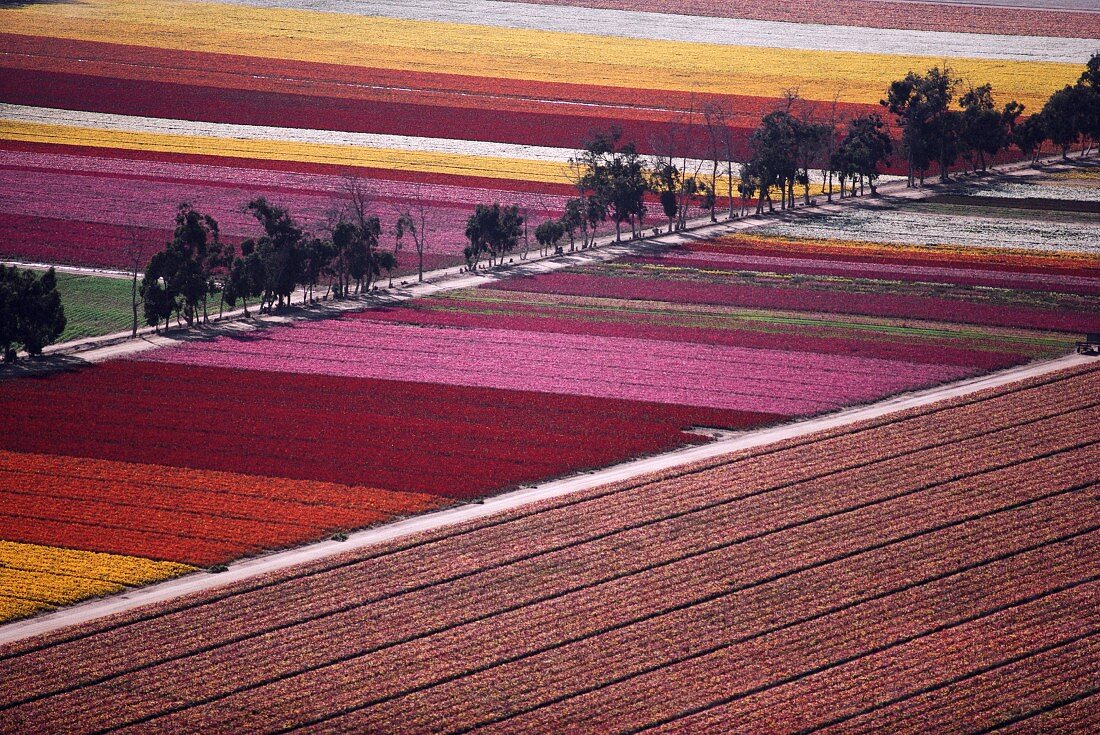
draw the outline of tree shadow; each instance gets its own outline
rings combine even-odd
[[[13,363],[6,363],[0,364],[0,382],[12,379],[24,379],[44,378],[50,375],[61,372],[72,372],[89,367],[94,364],[75,356],[69,355],[49,355],[37,357],[23,357]]]
[[[34,5],[47,5],[76,4],[81,0],[0,0],[0,9],[4,9],[17,8]]]

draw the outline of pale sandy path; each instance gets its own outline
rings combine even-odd
[[[754,431],[727,433],[727,438],[552,481],[473,502],[349,534],[346,542],[328,540],[235,562],[223,573],[198,573],[100,599],[92,600],[29,619],[0,626],[0,644],[5,644],[181,596],[228,585],[299,564],[492,515],[528,504],[759,446],[886,415],[1088,363],[1100,364],[1096,358],[1073,355],[1031,364],[922,391],[899,395],[873,404],[845,409],[818,417]]]

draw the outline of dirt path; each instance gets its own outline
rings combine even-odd
[[[1034,363],[930,389],[899,395],[882,401],[792,423],[735,434],[708,444],[694,446],[552,481],[488,498],[479,503],[469,503],[353,533],[343,542],[328,540],[233,563],[222,573],[201,572],[104,598],[92,600],[29,619],[0,626],[0,644],[16,641],[127,610],[234,583],[299,564],[506,511],[535,502],[734,452],[886,415],[1091,362],[1100,365],[1096,358],[1071,355],[1057,359]]]

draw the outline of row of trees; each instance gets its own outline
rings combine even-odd
[[[913,72],[891,84],[881,105],[895,116],[902,136],[895,142],[884,119],[874,112],[840,122],[835,102],[826,117],[794,91],[787,91],[779,109],[766,114],[750,137],[748,160],[738,165],[736,190],[742,216],[754,198],[757,213],[774,209],[773,194],[777,193],[781,210],[796,205],[796,186],[801,187],[804,203],[809,204],[812,172],[821,173],[821,192],[831,201],[837,190],[841,198],[876,192],[875,182],[897,149],[906,159],[909,185],[923,184],[928,168],[938,162],[943,181],[961,157],[977,170],[985,170],[991,160],[1014,144],[1023,154],[1037,157],[1048,139],[1064,153],[1081,140],[1100,141],[1100,53],[1091,58],[1076,84],[1055,92],[1040,112],[1023,119],[1024,106],[1013,100],[998,109],[991,85],[972,86],[959,96],[960,81],[949,69],[931,68],[924,75]],[[720,170],[725,174],[729,219],[735,216],[734,154],[729,123],[731,114],[711,102],[701,110],[709,160],[688,158],[687,132],[671,132],[666,140],[650,141],[659,152],[648,159],[638,154],[635,143],[623,141],[619,129],[594,133],[569,165],[577,196],[567,201],[562,216],[539,224],[534,236],[545,251],[567,237],[572,250],[578,232],[583,247],[589,245],[600,222],[612,220],[618,241],[626,225],[637,238],[647,213],[646,194],[659,203],[670,230],[684,228],[690,206],[706,209],[715,222]],[[690,111],[684,130],[698,128]],[[471,240],[468,256],[480,251]]]
[[[684,228],[690,208],[703,209],[716,222],[720,172],[725,175],[728,217],[747,214],[748,202],[755,200],[756,213],[775,209],[774,193],[782,210],[796,205],[796,186],[809,205],[812,174],[821,174],[821,193],[829,198],[876,193],[876,180],[896,149],[906,160],[909,185],[922,184],[930,166],[937,163],[943,180],[961,158],[980,170],[1011,144],[1036,157],[1049,139],[1065,153],[1081,139],[1100,140],[1100,54],[1092,56],[1077,83],[1053,94],[1040,112],[1023,119],[1024,107],[1013,100],[999,108],[989,83],[958,93],[962,82],[947,68],[912,73],[890,84],[881,105],[896,117],[901,139],[894,141],[883,118],[874,112],[841,122],[834,102],[827,115],[789,91],[778,109],[766,114],[748,140],[749,156],[738,165],[735,185],[731,114],[712,103],[701,108],[702,127],[689,112],[686,128],[706,131],[708,159],[688,158],[687,136],[672,125],[666,140],[650,141],[656,153],[646,157],[616,128],[592,134],[569,164],[576,195],[567,200],[560,216],[541,222],[533,231],[542,253],[568,239],[570,250],[591,245],[602,222],[613,222],[617,242],[628,227],[632,239],[641,236],[649,206],[658,202],[669,231]],[[283,307],[298,286],[313,300],[317,284],[327,279],[329,294],[340,297],[369,290],[382,273],[392,273],[403,241],[411,240],[419,256],[418,273],[422,281],[426,224],[425,204],[395,212],[393,251],[380,248],[384,230],[360,181],[350,182],[344,207],[325,229],[326,237],[308,236],[286,210],[259,197],[246,205],[264,234],[240,243],[239,251],[221,242],[215,220],[181,204],[172,242],[148,264],[140,293],[148,324],[167,323],[173,315],[190,323],[207,319],[209,298],[220,295],[218,309],[257,299],[263,312]],[[529,246],[526,211],[496,203],[477,206],[467,221],[465,256],[468,267],[477,268],[484,256],[492,267],[524,242],[524,258]]]
[[[1066,156],[1073,146],[1085,140],[1090,144],[1100,139],[1100,54],[1093,54],[1076,83],[1053,93],[1040,111],[1022,119],[1025,107],[1014,100],[998,108],[990,85],[971,86],[960,95],[961,80],[948,68],[934,67],[922,75],[914,72],[891,84],[881,104],[896,116],[902,135],[900,143],[907,162],[909,186],[923,185],[925,174],[933,163],[937,164],[941,180],[948,181],[950,168],[962,158],[977,170],[986,170],[989,160],[1013,145],[1036,161],[1048,140]]]
[[[40,355],[44,347],[55,341],[65,329],[66,319],[57,288],[56,274],[52,268],[39,276],[33,271],[0,265],[0,352],[5,363],[14,361],[20,347],[32,355]]]
[[[343,207],[333,210],[323,236],[308,235],[285,208],[259,197],[246,204],[246,211],[256,219],[262,235],[242,241],[237,248],[222,240],[217,220],[182,202],[177,209],[172,240],[148,262],[134,304],[142,303],[146,324],[168,327],[172,318],[191,324],[208,321],[212,299],[217,299],[218,312],[241,303],[247,316],[250,299],[258,301],[261,313],[283,308],[297,288],[303,288],[305,300],[315,300],[317,285],[327,283],[325,297],[340,298],[370,290],[383,273],[391,274],[397,266],[397,252],[410,240],[418,256],[418,278],[423,278],[423,256],[427,231],[426,209],[422,204],[397,211],[392,230],[393,250],[382,248],[383,228],[380,217],[370,212],[370,199],[361,180],[351,179]]]
[[[716,221],[720,170],[725,176],[728,217],[736,217],[734,191],[740,197],[742,215],[749,201],[759,193],[757,211],[774,206],[771,193],[779,191],[781,208],[795,205],[795,184],[801,184],[808,204],[811,172],[820,169],[829,175],[822,181],[831,198],[833,175],[839,180],[842,197],[850,181],[854,196],[856,183],[870,182],[871,187],[893,148],[885,124],[877,114],[853,119],[840,136],[835,124],[822,123],[795,113],[798,97],[791,95],[785,108],[767,114],[750,138],[751,158],[737,168],[739,180],[735,191],[733,154],[726,125],[713,138],[712,157],[708,162],[669,152],[648,157],[640,155],[634,142],[624,141],[618,128],[593,133],[570,163],[571,178],[578,195],[566,201],[562,214],[535,227],[535,237],[542,251],[554,248],[567,238],[572,250],[579,240],[582,248],[591,245],[602,222],[613,222],[618,242],[628,228],[632,239],[641,235],[649,209],[647,202],[658,202],[670,232],[684,227],[691,207],[709,211],[712,221]],[[467,231],[468,239],[481,231],[475,220],[490,216],[491,208],[479,206]],[[473,238],[465,251],[472,266],[482,250]],[[501,236],[502,251],[488,248],[492,257],[515,246],[515,239]],[[724,119],[717,112],[709,111],[706,120]],[[708,163],[710,172],[700,171]]]

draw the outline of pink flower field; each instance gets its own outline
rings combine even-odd
[[[433,328],[372,322],[367,318],[320,322],[266,330],[255,337],[225,338],[154,353],[152,358],[191,365],[296,372],[579,395],[790,415],[817,413],[908,389],[947,381],[971,373],[967,368],[831,355],[800,355],[794,352],[632,338],[628,327],[619,338],[517,330]]]

